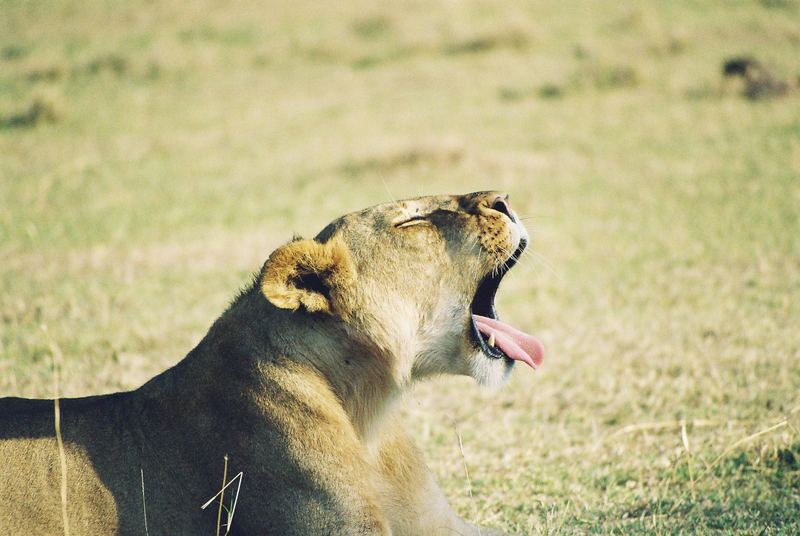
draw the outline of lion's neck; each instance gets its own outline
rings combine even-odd
[[[326,374],[327,378],[349,416],[359,436],[366,442],[371,442],[377,435],[385,418],[391,411],[401,392],[401,388],[385,364],[377,360],[374,356],[351,354],[345,357],[346,368],[343,375],[335,369]]]
[[[274,308],[257,294],[248,292],[239,297],[215,324],[198,347],[177,366],[149,382],[145,389],[162,391],[184,400],[188,391],[192,401],[202,392],[209,396],[219,396],[220,390],[228,393],[260,388],[264,379],[258,377],[266,368],[258,366],[259,360],[265,363],[290,360],[305,367],[330,387],[330,402],[341,406],[359,437],[367,444],[372,442],[407,383],[396,370],[397,365],[392,358],[372,350],[340,342],[349,340],[336,324],[322,319],[311,320],[302,313],[293,314]],[[201,390],[194,380],[198,377],[207,378],[209,385]]]
[[[304,338],[305,342],[319,338],[319,344],[297,348],[292,358],[313,366],[324,378],[347,414],[357,434],[367,443],[371,442],[376,436],[386,416],[392,409],[402,390],[402,383],[398,382],[393,370],[393,364],[388,357],[376,355],[366,350],[352,347],[342,348],[331,342],[335,339],[334,335],[323,330],[316,330],[313,336]]]
[[[258,295],[245,295],[230,309],[228,314],[237,315],[241,314],[250,319],[249,328],[255,330],[254,337],[261,338],[264,345],[263,351],[266,359],[275,358],[288,359],[312,367],[330,387],[335,398],[347,414],[357,434],[366,442],[370,442],[376,435],[382,423],[398,398],[405,382],[398,378],[396,363],[391,358],[370,349],[351,344],[349,338],[335,322],[323,317],[312,317],[303,313],[293,313],[275,308]]]

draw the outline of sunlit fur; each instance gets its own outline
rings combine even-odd
[[[73,532],[88,536],[144,533],[142,493],[146,495],[149,534],[214,534],[217,512],[198,508],[219,491],[223,457],[227,456],[229,475],[243,472],[243,484],[232,525],[234,534],[423,536],[445,534],[498,534],[462,521],[453,511],[411,441],[389,417],[397,399],[415,380],[440,374],[469,374],[482,384],[496,387],[509,375],[510,361],[485,357],[472,341],[469,307],[482,276],[501,268],[524,235],[523,227],[490,207],[500,194],[487,192],[458,196],[437,196],[386,204],[343,216],[312,239],[295,239],[272,252],[255,281],[214,324],[200,343],[178,364],[132,392],[60,402],[68,491],[67,513]],[[61,534],[60,470],[53,430],[53,402],[0,398],[0,456],[8,470],[0,471],[0,526],[9,534]]]

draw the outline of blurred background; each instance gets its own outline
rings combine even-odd
[[[545,366],[535,373],[518,367],[505,390],[487,391],[460,377],[423,384],[407,397],[403,417],[460,515],[525,534],[731,532],[770,534],[800,532],[800,91],[800,2],[793,0],[635,2],[553,1],[248,2],[0,0],[0,396],[76,396],[133,388],[185,355],[273,249],[296,233],[311,236],[340,214],[397,198],[488,189],[505,190],[533,235],[533,255],[507,278],[497,300],[505,318],[542,338],[549,350]]]

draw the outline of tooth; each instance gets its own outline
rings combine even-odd
[[[495,337],[494,333],[491,333],[488,339],[488,346],[493,347],[495,347]]]

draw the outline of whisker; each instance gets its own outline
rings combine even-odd
[[[556,270],[548,259],[539,253],[530,249],[526,249],[523,253],[523,256],[526,256],[531,259],[534,263],[538,262],[542,266],[548,270],[560,283],[564,281],[562,277]]]
[[[517,219],[522,220],[550,220],[554,219],[554,216],[540,213],[536,213],[535,215],[527,214],[529,215],[522,215],[518,214],[516,215]]]
[[[390,190],[384,178],[382,177],[381,176],[381,181],[392,203],[396,203],[397,201],[395,197]]]

